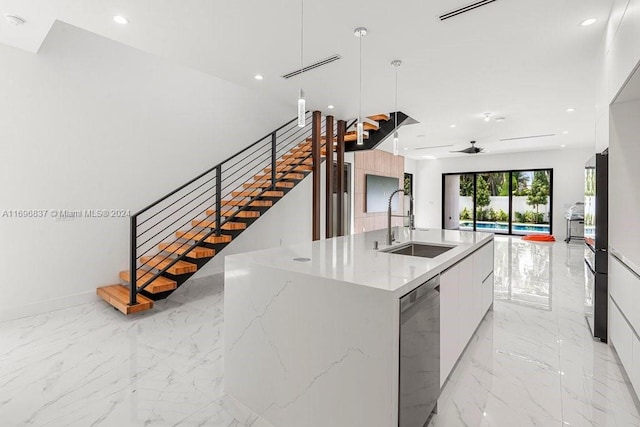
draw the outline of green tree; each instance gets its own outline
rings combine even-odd
[[[527,195],[527,176],[522,172],[513,171],[512,173],[513,191],[515,196],[520,196]]]
[[[540,171],[534,172],[534,176],[530,191],[527,197],[527,204],[536,208],[536,224],[539,219],[539,205],[546,205],[548,201],[549,191],[549,180],[546,172]]]
[[[485,220],[486,214],[486,210],[482,209],[490,204],[490,197],[489,186],[482,176],[478,174],[476,182],[476,197],[477,215],[476,213],[477,220]]]
[[[473,175],[461,175],[460,178],[460,196],[473,196]]]

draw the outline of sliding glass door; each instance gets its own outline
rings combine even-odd
[[[479,172],[459,174],[443,174],[443,207],[442,228],[447,229],[454,229],[491,232],[499,234],[513,234],[518,235],[551,233],[552,203],[552,169],[523,170]]]

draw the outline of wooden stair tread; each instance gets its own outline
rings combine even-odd
[[[140,258],[141,263],[146,267],[161,270],[171,263],[173,259],[162,254],[152,256],[144,256]],[[176,263],[165,272],[174,275],[189,274],[197,271],[197,266],[198,265],[181,260]]]
[[[221,211],[221,217],[228,217],[236,213],[235,218],[257,218],[261,215],[259,211],[240,211],[229,209]],[[206,210],[206,216],[216,216],[216,211],[211,209]]]
[[[379,128],[379,126],[369,122],[364,122],[363,124],[364,130],[369,131],[377,131]]]
[[[299,172],[309,172],[313,170],[312,166],[308,165],[298,165],[300,166],[296,166],[293,170]],[[285,184],[283,183],[277,183],[280,184]]]
[[[260,189],[255,190],[233,191],[232,194],[233,197],[258,197],[256,196],[265,197],[284,197],[284,191],[276,191],[270,190],[264,191]]]
[[[177,231],[176,234],[177,237],[186,239],[200,241],[207,233],[198,232],[190,231],[184,232],[186,231]],[[212,235],[207,238],[204,242],[213,244],[228,243],[232,241],[232,236],[228,235],[222,235],[218,236]]]
[[[377,115],[368,116],[367,118],[374,121],[386,121],[390,120],[390,116],[386,114],[375,114]]]
[[[136,297],[137,305],[129,306],[129,289],[121,284],[111,285],[97,288],[96,292],[98,296],[117,309],[126,315],[144,311],[153,308],[153,301],[145,296],[138,294]]]
[[[182,255],[188,252],[187,256],[193,259],[210,258],[216,255],[214,249],[198,246],[197,246],[190,250],[192,244],[186,243],[175,242],[175,243],[159,243],[159,249],[163,251],[169,252],[178,255]]]
[[[266,188],[271,187],[271,181],[257,181],[255,182],[242,184],[246,188]],[[286,181],[280,181],[276,183],[276,188],[293,188],[295,185],[295,183]],[[304,166],[307,167],[311,166]]]
[[[150,293],[158,293],[177,289],[177,282],[162,276],[159,276],[144,288],[144,290]],[[140,287],[153,277],[155,273],[148,271],[139,269],[136,273],[137,277],[136,286]],[[130,284],[130,271],[121,271],[119,274],[120,279],[124,282]]]
[[[232,199],[234,200],[223,200],[222,203],[223,206],[240,206],[263,207],[271,207],[273,204],[273,202],[269,200],[255,200],[251,202],[244,200]]]
[[[221,229],[229,231],[232,230],[242,230],[246,229],[247,225],[246,223],[238,222],[227,222],[221,226]],[[211,220],[192,220],[192,226],[196,227],[211,228],[216,228],[216,222]]]
[[[358,132],[354,131],[346,134],[345,133],[344,141],[347,142],[357,141],[357,133]],[[363,139],[368,139],[368,135],[366,132],[363,136]]]

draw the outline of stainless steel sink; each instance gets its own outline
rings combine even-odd
[[[456,246],[434,245],[415,243],[409,243],[399,247],[383,250],[385,252],[403,255],[416,256],[428,258],[434,258],[449,250],[454,248]]]

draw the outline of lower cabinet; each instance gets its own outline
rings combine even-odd
[[[640,339],[638,335],[640,331],[640,315],[636,307],[640,307],[640,278],[619,260],[613,256],[609,256],[609,265],[608,338],[609,342],[615,349],[636,393],[640,395]]]
[[[444,272],[440,276],[440,311],[441,315],[440,324],[440,385],[443,385],[463,351],[482,319],[493,302],[493,241],[462,260]]]

